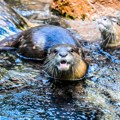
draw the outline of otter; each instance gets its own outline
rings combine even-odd
[[[33,60],[38,60],[43,61],[44,67],[43,67],[46,73],[51,77],[55,79],[66,80],[70,80],[74,81],[75,80],[79,80],[84,77],[87,71],[88,67],[88,66],[84,58],[83,52],[78,41],[74,38],[68,30],[58,26],[48,25],[42,25],[44,26],[40,26],[32,28],[28,30],[24,31],[20,33],[7,38],[0,42],[0,48],[1,50],[5,50],[16,49],[17,55],[23,58]]]
[[[98,26],[101,33],[102,38],[104,41],[102,43],[102,47],[105,48],[120,48],[120,19],[118,17],[106,16],[102,16],[101,18],[97,19]]]

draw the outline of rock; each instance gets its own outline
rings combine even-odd
[[[119,0],[113,0],[115,1],[107,0],[108,1],[104,0],[77,0],[78,1],[74,0],[58,0],[60,1],[53,0],[53,2],[52,6],[51,6],[55,14],[56,11],[60,14],[66,17],[72,18],[75,19],[80,19],[84,20],[84,19],[88,20],[92,20],[93,18],[97,16],[98,17],[104,15],[108,15],[115,16],[120,9],[120,4]]]
[[[7,36],[12,35],[16,33],[22,31],[20,30],[24,30],[28,28],[28,25],[27,24],[20,15],[15,12],[12,8],[8,6],[5,2],[1,1],[0,2],[0,40],[1,40]]]
[[[46,1],[42,0],[33,0],[35,1],[31,0],[18,0],[20,1],[10,0],[12,1],[4,0],[9,4],[14,8],[15,8],[15,10],[24,16],[26,16],[31,22],[33,19],[40,20],[46,19],[50,18],[51,14],[50,10],[50,6],[52,2],[52,0],[44,0]],[[14,1],[14,5],[13,3]],[[28,15],[27,13],[28,11]]]

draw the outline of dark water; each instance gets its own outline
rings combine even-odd
[[[14,52],[1,52],[0,57],[0,120],[111,120],[120,120],[120,50],[102,50],[99,46],[87,43],[83,43],[83,47],[88,51],[84,53],[88,60],[89,64],[89,70],[84,80],[76,82],[55,82],[52,80],[47,79],[47,77],[43,74],[41,66],[38,63],[21,60],[20,58],[16,56]],[[2,32],[0,29],[0,35],[3,36]],[[2,30],[5,29],[3,25]],[[17,30],[19,29],[15,28],[17,32]]]
[[[1,112],[0,115],[2,120],[7,119],[19,119],[17,120],[26,119],[36,120],[43,119],[49,119],[53,120],[68,119],[72,120],[73,119],[82,120],[86,120],[90,119],[92,120],[94,119],[96,114],[96,110],[93,109],[92,111],[88,108],[89,109],[81,108],[80,110],[76,108],[76,107],[73,100],[63,100],[62,96],[58,99],[49,88],[51,86],[47,86],[47,85],[42,83],[40,87],[40,84],[39,87],[36,88],[24,89],[20,91],[16,92],[15,91],[11,93],[5,95],[1,95],[0,98],[0,103],[1,109],[0,107]]]

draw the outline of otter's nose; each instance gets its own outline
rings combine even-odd
[[[69,54],[66,52],[61,52],[60,51],[59,56],[64,57],[65,57]]]

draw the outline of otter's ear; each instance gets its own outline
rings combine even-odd
[[[120,17],[118,17],[117,19],[117,23],[120,27]]]
[[[85,57],[83,52],[82,48],[78,48],[78,52],[81,57],[84,58]]]
[[[110,19],[114,22],[117,22],[119,20],[115,17],[111,17]]]
[[[120,25],[120,18],[116,17],[111,17],[111,20],[115,23],[119,25]]]
[[[47,54],[50,54],[51,52],[51,48],[49,48],[47,52]]]

